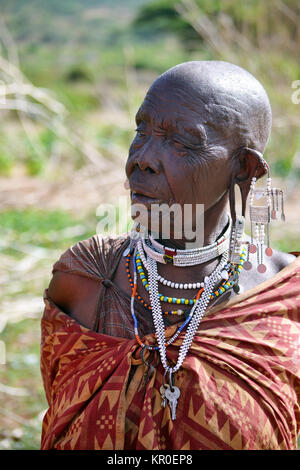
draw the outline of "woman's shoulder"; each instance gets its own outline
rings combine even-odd
[[[47,297],[59,308],[64,312],[73,317],[85,326],[89,327],[93,324],[95,307],[96,306],[99,293],[99,284],[106,278],[117,263],[129,235],[113,236],[104,236],[97,234],[89,238],[80,241],[73,245],[63,252],[59,259],[54,263],[52,271],[53,275],[47,289]]]
[[[297,256],[299,256],[300,252],[296,252],[290,253],[284,252],[277,250],[273,250],[273,253],[271,259],[274,267],[277,272],[281,270],[292,263],[292,262],[296,260]]]
[[[116,236],[104,236],[100,234],[96,234],[86,239],[81,240],[65,250],[54,264],[52,270],[52,274],[54,274],[58,271],[66,273],[75,274],[96,279],[97,280],[102,279],[111,268],[120,250],[128,238],[127,234]]]
[[[272,250],[272,255],[268,257],[265,253],[266,246],[263,247],[263,259],[258,262],[257,252],[253,253],[250,253],[249,259],[251,268],[248,270],[243,269],[240,275],[240,281],[243,288],[247,290],[257,286],[266,281],[278,279],[282,276],[290,275],[293,276],[300,271],[300,252],[293,252],[287,253],[274,248]],[[259,262],[265,264],[265,271],[259,273],[258,266]],[[250,241],[250,237],[247,236],[246,240]]]
[[[267,246],[265,244],[262,251],[263,257],[261,261],[265,265],[267,269],[263,276],[259,275],[260,280],[265,280],[264,278],[270,277],[284,269],[286,267],[292,264],[300,255],[300,251],[286,252],[281,251],[278,249],[272,248],[272,253],[270,257],[265,254]],[[257,252],[250,254],[250,261],[253,267],[257,267],[258,263]],[[246,234],[244,239],[248,242],[252,244],[250,236]],[[253,270],[256,271],[256,269]]]

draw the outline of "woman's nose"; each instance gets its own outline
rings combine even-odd
[[[160,157],[161,151],[161,146],[157,140],[153,137],[149,136],[147,140],[140,148],[132,149],[129,153],[129,155],[126,167],[126,172],[128,177],[132,172],[134,167],[138,166],[142,171],[149,171],[156,174],[160,173],[161,167]]]

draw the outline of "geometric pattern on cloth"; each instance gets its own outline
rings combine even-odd
[[[271,280],[238,296],[226,304],[215,307],[204,316],[183,365],[175,375],[175,383],[181,390],[175,421],[171,420],[169,406],[162,407],[159,389],[163,382],[163,369],[160,363],[146,385],[144,381],[145,367],[140,358],[136,340],[110,336],[87,329],[59,309],[44,292],[45,307],[42,322],[41,371],[49,407],[43,421],[41,449],[70,449],[117,450],[121,449],[152,450],[227,450],[296,449],[300,423],[300,257]],[[175,363],[183,337],[182,333],[167,349],[169,363]],[[143,337],[144,344],[154,343],[154,334]],[[172,335],[176,329],[175,324],[166,330],[167,337]]]

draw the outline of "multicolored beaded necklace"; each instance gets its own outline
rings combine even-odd
[[[215,291],[211,293],[210,299],[212,300],[217,297],[220,296],[236,284],[246,258],[246,253],[244,248],[240,257],[240,263],[236,266],[231,266],[228,272],[228,280],[224,280],[219,287]],[[201,288],[194,299],[178,298],[165,296],[159,293],[160,302],[187,305],[194,305],[197,301],[203,291],[203,288]],[[142,265],[140,254],[137,251],[136,253],[134,266],[138,272],[143,285],[149,293],[149,283]],[[129,269],[131,253],[129,253],[126,258],[126,270],[131,289],[133,290],[134,284],[130,274],[130,269]],[[151,305],[147,304],[140,295],[136,292],[136,298],[144,307],[150,311],[152,310]],[[182,309],[162,312],[166,315],[182,315],[185,313]]]
[[[134,309],[134,302],[136,297],[144,307],[151,311],[152,310],[151,306],[144,301],[137,291],[137,273],[139,272],[142,282],[148,293],[149,291],[149,285],[142,264],[141,258],[136,247],[133,260],[134,279],[131,278],[129,264],[130,266],[130,261],[131,253],[129,252],[126,258],[126,270],[132,291],[131,300],[131,313],[133,318],[135,335],[137,342],[142,348],[146,348],[150,350],[158,350],[159,346],[149,345],[145,345],[140,339],[138,331],[138,324]],[[175,333],[165,344],[166,347],[170,345],[179,335],[187,325],[191,319],[193,314],[194,308],[205,288],[201,288],[194,299],[180,299],[164,296],[158,293],[159,300],[163,302],[190,305],[194,306],[193,307],[190,313],[180,310],[162,312],[165,314],[174,314],[185,315],[185,320],[177,329]],[[237,265],[228,264],[228,280],[224,280],[219,288],[210,294],[210,300],[220,296],[238,283],[239,274],[245,261],[246,255],[245,250],[243,250],[240,257],[240,263]]]

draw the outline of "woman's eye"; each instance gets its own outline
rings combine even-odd
[[[184,143],[178,141],[174,141],[174,144],[177,149],[182,150],[186,150],[187,148],[187,146],[183,144]]]
[[[136,131],[136,135],[139,137],[144,137],[145,135],[142,130],[137,128]]]

